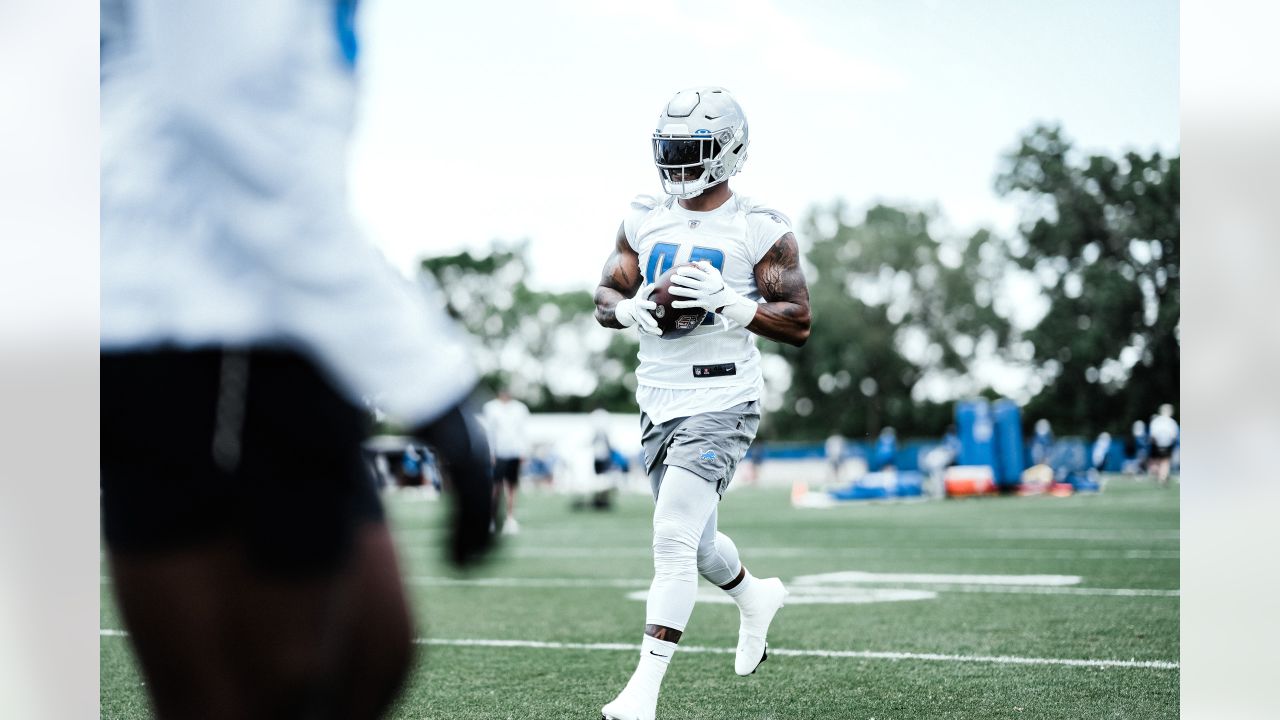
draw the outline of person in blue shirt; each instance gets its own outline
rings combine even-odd
[[[896,469],[896,458],[898,449],[895,429],[891,427],[884,427],[880,433],[877,439],[873,454],[872,471],[888,471]]]
[[[1132,426],[1131,435],[1127,443],[1126,452],[1128,457],[1129,471],[1134,473],[1143,474],[1147,473],[1147,465],[1150,449],[1150,439],[1147,433],[1146,423],[1142,420],[1136,420]]]

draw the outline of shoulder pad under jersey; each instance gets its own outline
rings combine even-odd
[[[745,213],[750,214],[761,214],[766,215],[774,219],[774,220],[791,228],[792,224],[790,218],[782,212],[744,197],[740,199],[740,206]]]
[[[656,197],[645,194],[638,194],[631,202],[632,209],[637,210],[644,210],[651,211],[657,207],[661,202]]]

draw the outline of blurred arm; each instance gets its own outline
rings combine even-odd
[[[633,297],[641,285],[642,277],[640,271],[638,254],[631,248],[626,236],[624,226],[620,225],[618,231],[613,252],[605,263],[601,279],[594,296],[596,306],[595,317],[602,326],[620,329],[625,327],[615,316],[616,305],[622,300]]]
[[[758,307],[754,318],[746,328],[751,331],[762,336],[799,347],[804,345],[810,333],[811,320],[807,285],[799,263],[799,253],[797,241],[793,233],[789,232],[782,236],[755,266],[754,273],[759,290],[766,302]]]
[[[486,435],[473,410],[465,402],[455,406],[433,421],[417,428],[413,434],[432,448],[449,483],[452,506],[449,534],[449,550],[451,562],[460,566],[478,561],[490,547],[492,539],[488,529],[492,511],[492,481],[490,456]]]

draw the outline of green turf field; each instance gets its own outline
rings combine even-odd
[[[720,507],[720,528],[735,539],[749,568],[757,576],[780,575],[794,593],[770,630],[771,657],[754,676],[739,679],[732,670],[738,618],[735,606],[700,601],[664,682],[658,718],[682,719],[1165,718],[1178,717],[1179,658],[1179,492],[1114,476],[1101,496],[1006,498],[795,510],[784,490],[747,489],[729,493]],[[522,498],[521,535],[506,539],[495,561],[468,577],[449,573],[434,545],[442,504],[393,498],[390,505],[420,625],[420,662],[391,717],[408,719],[599,718],[599,708],[622,687],[635,664],[645,605],[627,596],[646,589],[651,572],[648,525],[651,501],[644,495],[626,495],[613,513],[572,512],[565,496],[527,493]],[[125,638],[110,632],[121,627],[104,581],[101,620],[101,704],[103,718],[149,718],[146,697]],[[703,582],[708,598],[719,592]]]

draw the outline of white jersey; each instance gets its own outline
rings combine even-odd
[[[101,10],[101,348],[106,352],[172,347],[286,345],[311,356],[355,403],[367,398],[402,421],[426,422],[457,402],[476,381],[467,342],[454,325],[357,233],[349,216],[346,183],[347,146],[355,104],[355,37],[352,31],[353,0],[103,0]]]
[[[1158,415],[1153,417],[1148,427],[1149,435],[1154,443],[1160,448],[1167,448],[1172,446],[1178,438],[1179,428],[1178,424],[1171,416]]]
[[[527,454],[527,436],[526,427],[529,416],[529,411],[526,405],[515,399],[503,400],[496,398],[485,403],[482,416],[488,431],[493,453],[496,458],[505,459],[521,458]]]
[[[758,302],[762,300],[753,269],[780,237],[791,231],[790,221],[782,214],[734,194],[716,210],[705,212],[688,211],[671,198],[661,201],[645,195],[636,197],[624,222],[624,231],[631,248],[637,252],[644,283],[650,283],[672,266],[704,259],[719,269],[727,285],[744,297]],[[700,328],[676,340],[640,334],[637,400],[642,410],[656,423],[670,418],[723,409],[759,397],[763,385],[755,334],[720,314],[709,313]]]

